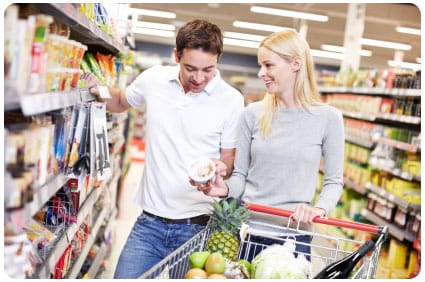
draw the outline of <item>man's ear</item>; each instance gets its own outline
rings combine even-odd
[[[177,50],[175,47],[173,51],[174,58],[176,63],[179,63],[180,61]]]
[[[302,66],[302,62],[301,58],[297,56],[297,57],[294,58],[291,64],[292,68],[292,69],[294,72],[298,72]]]

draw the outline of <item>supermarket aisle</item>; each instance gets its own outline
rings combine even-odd
[[[141,212],[141,208],[136,204],[134,203],[134,199],[140,180],[144,166],[144,162],[136,161],[133,158],[127,175],[122,188],[120,200],[120,210],[115,221],[114,236],[114,240],[110,255],[106,263],[105,269],[100,278],[107,279],[113,278],[114,271],[120,254],[129,233],[136,219]],[[140,152],[135,151],[134,156],[136,156]]]

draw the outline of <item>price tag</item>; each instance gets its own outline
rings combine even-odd
[[[108,88],[105,86],[98,85],[97,87],[99,91],[99,96],[104,99],[111,99],[112,97],[110,93]]]

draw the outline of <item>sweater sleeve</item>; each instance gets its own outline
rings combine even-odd
[[[325,209],[326,213],[327,214],[336,207],[338,201],[342,193],[343,185],[343,173],[344,151],[344,127],[342,115],[339,111],[332,107],[328,114],[328,119],[323,142],[322,147],[322,152],[324,164],[324,183],[315,206]]]
[[[253,126],[255,121],[254,117],[250,116],[249,107],[245,108],[239,123],[239,130],[236,153],[234,165],[234,169],[230,178],[226,182],[229,188],[229,196],[239,198],[243,195],[245,189],[246,183],[246,179],[250,162],[251,143]]]

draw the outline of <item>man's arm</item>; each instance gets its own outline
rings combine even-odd
[[[108,99],[103,99],[99,97],[99,92],[97,88],[94,87],[90,89],[90,93],[94,94],[98,99],[99,100],[106,103],[107,110],[111,112],[123,112],[129,109],[131,106],[127,101],[125,94],[125,89],[113,88],[109,88],[109,92],[110,92],[112,98]]]
[[[221,148],[220,155],[220,159],[226,166],[226,176],[224,177],[225,179],[229,177],[230,177],[234,167],[234,162],[236,149],[235,148],[229,149],[225,149]]]

